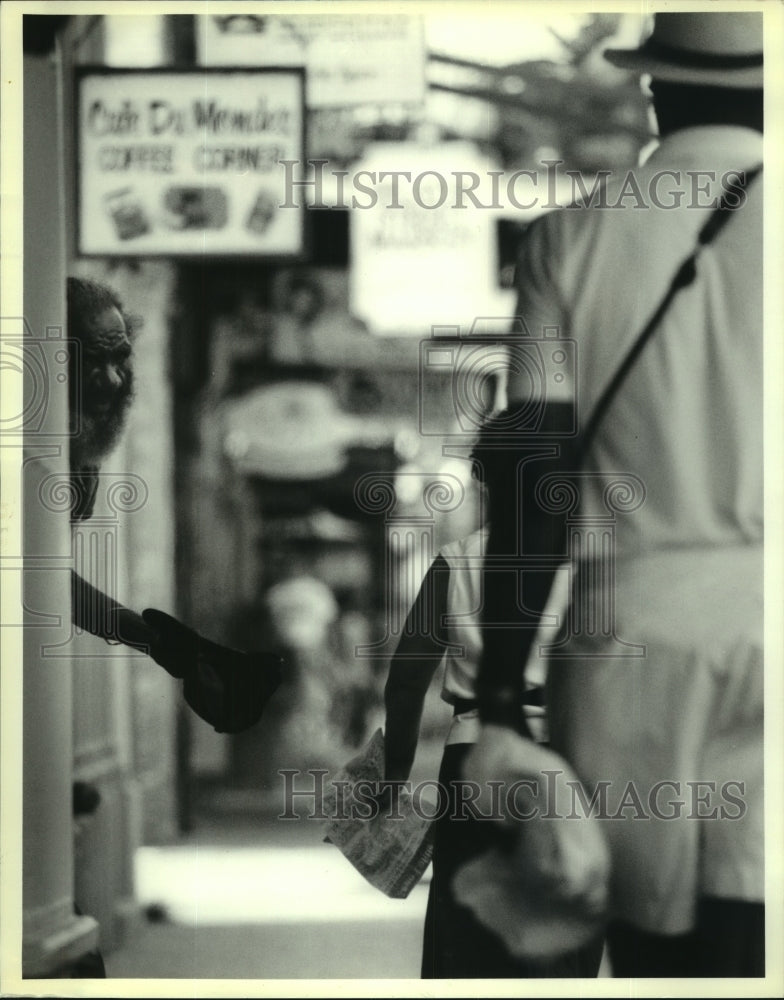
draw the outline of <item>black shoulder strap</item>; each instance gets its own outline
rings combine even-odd
[[[696,276],[696,261],[700,251],[714,239],[733,213],[733,202],[738,196],[738,189],[748,188],[762,170],[761,165],[739,177],[737,186],[726,192],[700,231],[695,249],[683,262],[673,278],[663,299],[631,347],[622,363],[600,397],[578,443],[578,454],[582,458],[590,446],[600,423],[616,394],[656,329],[677,293],[692,283]]]

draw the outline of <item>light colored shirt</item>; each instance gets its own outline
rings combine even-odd
[[[608,412],[586,462],[581,488],[583,516],[607,516],[607,486],[622,473],[634,476],[642,489],[635,510],[612,512],[614,541],[593,565],[583,560],[574,567],[585,581],[580,598],[610,615],[593,631],[576,629],[547,669],[550,738],[592,790],[607,782],[616,807],[631,781],[648,815],[641,819],[632,808],[605,824],[613,855],[612,915],[659,933],[683,933],[693,926],[697,898],[704,895],[751,900],[763,899],[762,706],[763,514],[762,364],[762,187],[760,178],[699,261],[695,283],[679,293]],[[537,220],[528,230],[518,272],[519,311],[534,338],[551,326],[576,342],[576,365],[560,387],[561,396],[574,391],[582,426],[627,349],[653,313],[710,214],[709,202],[732,171],[753,169],[762,159],[762,138],[757,132],[737,127],[699,127],[667,136],[643,166],[608,183],[606,204],[617,204],[620,192],[632,190],[619,207],[561,209]],[[669,781],[663,801],[681,800],[680,815],[667,819],[651,814],[651,795]],[[694,805],[694,781],[714,783],[711,805]],[[729,818],[728,781],[742,785],[740,816]],[[524,400],[525,386],[510,374],[509,402]]]
[[[616,551],[621,554],[666,547],[721,545],[762,540],[762,297],[761,182],[759,178],[743,205],[699,259],[697,281],[679,293],[608,412],[586,464],[586,470],[621,471],[642,477],[646,499],[638,514],[618,521]],[[664,296],[672,276],[692,250],[724,176],[756,166],[762,158],[762,135],[737,127],[702,127],[682,130],[663,140],[644,166],[608,182],[607,208],[571,208],[549,213],[530,226],[518,268],[519,311],[532,337],[541,338],[545,328],[558,327],[561,337],[576,341],[576,373],[566,371],[562,384],[548,383],[546,390],[563,398],[574,392],[579,418],[583,425],[626,352]],[[584,513],[606,514],[601,482],[585,484]],[[530,391],[529,382],[511,374],[508,389],[510,404]]]
[[[446,654],[442,698],[452,705],[459,700],[476,700],[476,685],[482,648],[480,613],[482,606],[481,573],[489,529],[485,527],[446,545],[439,552],[449,567],[446,632],[451,647]],[[555,578],[551,595],[527,664],[523,664],[525,690],[543,688],[546,676],[546,661],[539,651],[544,644],[554,639],[568,596],[566,574],[558,573]],[[446,744],[477,742],[480,728],[477,708],[454,715]],[[541,741],[546,739],[544,710],[539,706],[526,704],[524,712],[533,736]]]

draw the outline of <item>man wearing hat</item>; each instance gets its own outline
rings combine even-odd
[[[548,699],[552,748],[572,767],[595,802],[610,853],[607,924],[610,959],[615,976],[764,976],[763,725],[762,179],[754,176],[762,160],[762,13],[657,14],[652,35],[638,50],[606,52],[613,65],[649,74],[660,142],[644,164],[607,182],[606,198],[545,214],[528,228],[517,268],[518,314],[535,339],[548,327],[577,342],[574,400],[582,429],[631,347],[667,297],[673,278],[702,242],[692,275],[667,304],[599,424],[578,478],[583,524],[614,523],[614,549],[571,560],[582,616],[567,615],[558,652],[549,662]],[[488,658],[481,675],[483,734],[465,777],[489,780],[509,729],[497,707],[518,698],[519,679]],[[529,407],[528,382],[509,371],[509,407]],[[517,615],[513,578],[505,573],[507,590],[494,619]],[[613,483],[637,483],[634,501],[613,503]],[[514,534],[514,504],[493,504],[499,518],[506,516]],[[718,214],[723,224],[708,236],[703,227]],[[512,469],[520,457],[510,445],[508,460]],[[729,211],[714,209],[723,194]]]

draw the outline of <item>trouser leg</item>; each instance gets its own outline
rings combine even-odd
[[[765,916],[763,904],[736,900],[705,898],[698,905],[697,924],[692,932],[682,935],[662,935],[648,932],[623,922],[612,923],[608,931],[609,956],[614,977],[638,978],[665,977],[765,977]]]

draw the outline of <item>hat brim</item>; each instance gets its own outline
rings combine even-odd
[[[606,49],[603,56],[613,65],[619,68],[633,70],[641,74],[649,74],[656,79],[689,85],[719,87],[741,89],[759,89],[763,87],[763,66],[757,66],[735,69],[699,67],[692,67],[664,60],[642,50]]]

